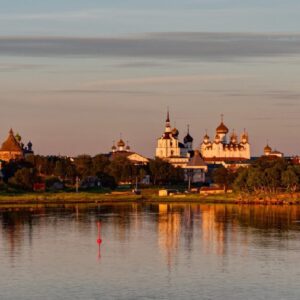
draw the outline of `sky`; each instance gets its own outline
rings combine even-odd
[[[133,150],[150,157],[154,157],[156,140],[163,133],[166,111],[169,106],[172,125],[178,127],[181,140],[186,133],[187,123],[194,140],[194,147],[198,147],[206,130],[213,139],[222,114],[229,129],[241,134],[245,127],[249,133],[253,155],[260,155],[266,143],[288,155],[300,154],[298,134],[300,106],[300,67],[300,2],[295,0],[243,0],[206,0],[164,1],[120,0],[102,1],[98,0],[0,1],[0,141],[4,140],[11,127],[23,137],[24,142],[32,140],[36,153],[48,154],[75,155],[85,153],[92,155],[109,151],[113,142],[118,140],[121,134],[124,140],[128,141]]]

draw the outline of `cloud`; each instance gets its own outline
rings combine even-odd
[[[85,83],[84,85],[88,88],[99,86],[123,86],[132,85],[136,86],[140,85],[159,84],[167,84],[186,83],[184,84],[190,83],[210,81],[214,81],[236,79],[240,79],[244,77],[240,75],[239,76],[229,75],[210,75],[212,76],[205,75],[199,76],[201,75],[178,76],[161,76],[149,77],[129,78],[121,79],[103,80],[99,80]]]
[[[144,58],[167,59],[188,59],[202,61],[222,61],[243,60],[249,58],[261,57],[264,58],[268,57],[300,55],[300,35],[296,34],[257,34],[225,33],[152,33],[154,34],[139,35],[127,37],[111,38],[99,38],[41,37],[4,37],[0,38],[0,55],[43,57],[127,57],[138,59]]]
[[[18,71],[29,70],[38,69],[42,67],[42,65],[33,64],[29,64],[9,63],[1,63],[0,66],[0,72],[9,72]]]

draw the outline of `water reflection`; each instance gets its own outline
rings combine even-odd
[[[157,230],[158,247],[165,257],[166,264],[170,267],[175,261],[181,248],[188,253],[193,250],[194,237],[201,240],[201,246],[203,253],[214,253],[220,256],[225,256],[230,242],[232,252],[238,250],[233,248],[238,245],[243,246],[242,255],[247,255],[247,249],[249,245],[249,237],[254,234],[262,237],[256,239],[256,243],[262,247],[270,246],[268,237],[274,237],[283,241],[290,238],[289,231],[300,231],[300,208],[295,206],[253,206],[219,205],[173,204],[153,204],[149,205],[125,204],[118,205],[86,206],[82,205],[57,207],[37,207],[6,209],[0,209],[1,235],[2,244],[12,261],[22,253],[22,247],[24,243],[32,245],[33,234],[38,235],[40,227],[45,223],[58,231],[60,226],[75,221],[78,234],[89,234],[90,230],[98,230],[98,239],[100,239],[100,220],[104,231],[107,224],[112,227],[113,238],[125,244],[130,243],[131,231],[142,231],[146,222],[150,222],[153,230]],[[277,243],[278,247],[282,247],[282,243]],[[100,242],[99,247],[100,254]]]
[[[299,299],[292,296],[300,294],[300,288],[294,279],[299,276],[300,224],[300,207],[292,206],[259,206],[176,204],[158,204],[77,205],[0,208],[0,299],[86,299],[107,299],[106,295],[112,295],[110,299],[140,299],[144,298],[175,299],[199,299],[199,293],[206,299]],[[237,291],[235,298],[231,291]],[[35,289],[38,285],[39,295]]]

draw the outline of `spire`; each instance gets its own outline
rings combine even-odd
[[[167,115],[165,127],[165,132],[171,132],[170,118],[169,109],[168,107],[167,111]]]
[[[167,109],[167,114],[166,123],[170,123],[169,109],[169,106]]]

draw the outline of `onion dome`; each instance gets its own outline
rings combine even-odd
[[[177,138],[179,134],[179,132],[177,128],[173,128],[171,132],[173,136],[173,137]]]
[[[18,143],[20,143],[22,139],[19,133],[18,132],[15,136],[15,140],[16,139]]]
[[[189,133],[184,137],[184,143],[192,143],[193,141],[193,139]]]
[[[114,151],[117,149],[115,145],[113,145],[111,149]]]
[[[220,142],[220,138],[219,134],[216,134],[215,138],[215,142],[218,143]]]
[[[219,126],[218,126],[216,130],[217,134],[226,134],[230,131],[229,130],[223,122],[223,120]]]
[[[125,149],[128,151],[130,150],[129,142],[127,140],[127,145]]]
[[[185,144],[188,143],[192,143],[193,141],[193,139],[189,132],[189,124],[187,127],[187,134],[184,138],[184,142]]]
[[[237,136],[234,131],[233,131],[230,138],[232,143],[236,143],[237,141]]]
[[[27,149],[31,151],[32,149],[33,144],[32,143],[30,140],[27,145]]]
[[[121,138],[117,144],[118,147],[125,147],[125,143]]]
[[[243,133],[241,137],[241,139],[243,143],[247,143],[248,141],[248,134],[247,133]]]
[[[272,152],[272,148],[267,144],[264,148],[264,152],[267,153],[271,153]]]

